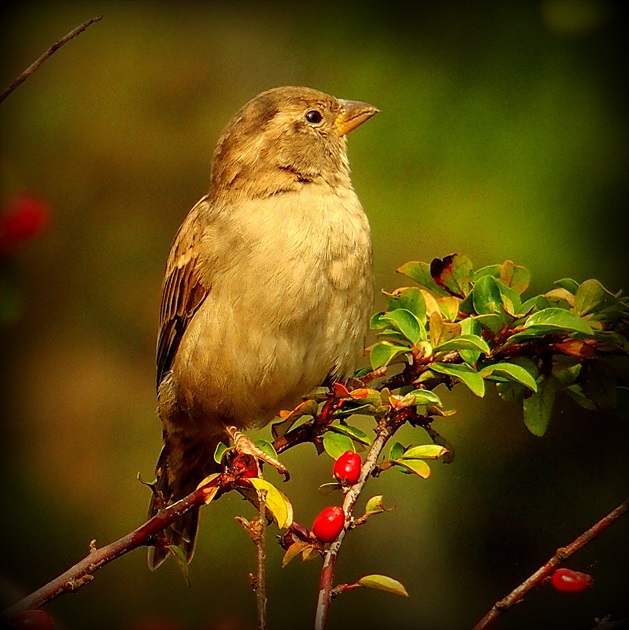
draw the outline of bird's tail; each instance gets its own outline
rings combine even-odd
[[[168,449],[164,447],[161,452],[156,467],[156,481],[152,488],[153,492],[147,516],[151,518],[162,508],[172,504],[194,491],[201,480],[215,469],[219,470],[218,466],[212,459],[204,461],[204,466],[200,470],[197,466],[186,468],[187,474],[183,474],[180,469],[175,477],[169,469]],[[181,549],[187,561],[191,560],[194,553],[199,521],[199,510],[197,508],[188,512],[175,522],[167,527],[163,532],[168,545],[174,545]],[[171,553],[166,545],[162,544],[158,546],[150,546],[148,550],[148,565],[151,570],[158,568]]]

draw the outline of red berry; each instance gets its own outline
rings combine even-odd
[[[232,462],[231,467],[232,471],[237,475],[239,475],[244,478],[253,478],[259,476],[258,466],[254,456],[247,454],[241,454],[236,456]]]
[[[592,586],[593,580],[590,575],[565,568],[559,568],[551,575],[551,585],[557,590],[563,592],[570,592],[574,593],[581,592]]]
[[[2,209],[0,216],[0,248],[6,251],[32,238],[44,230],[50,222],[50,210],[41,200],[27,197],[19,197],[14,199]]]
[[[360,475],[362,462],[360,456],[356,453],[351,451],[347,451],[336,460],[333,471],[334,476],[341,484],[354,485],[358,480]]]
[[[18,613],[14,619],[13,624],[13,628],[16,630],[53,630],[55,625],[53,619],[46,611],[39,609],[35,609],[31,610],[24,610]]]
[[[312,527],[312,532],[321,542],[326,543],[334,541],[343,529],[345,521],[345,514],[341,507],[333,506],[323,509],[316,518]]]

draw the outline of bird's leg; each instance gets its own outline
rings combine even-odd
[[[233,443],[236,450],[239,454],[248,454],[254,457],[256,461],[260,460],[265,462],[274,467],[280,474],[284,475],[286,482],[290,477],[288,469],[276,459],[269,455],[254,444],[250,438],[240,431],[234,426],[227,426],[226,431]]]

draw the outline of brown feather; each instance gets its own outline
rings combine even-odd
[[[198,220],[200,212],[206,209],[207,201],[203,197],[191,211],[177,233],[167,262],[161,297],[157,350],[157,388],[170,368],[179,344],[192,317],[208,294],[210,287],[206,287],[202,281],[199,261],[202,221]]]

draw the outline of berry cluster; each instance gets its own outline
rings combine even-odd
[[[345,525],[345,514],[342,508],[337,506],[331,506],[323,509],[315,519],[312,528],[312,532],[319,541],[325,543],[333,542],[341,532]],[[350,486],[356,483],[360,476],[362,462],[360,456],[356,453],[352,451],[345,451],[336,461],[333,470],[333,474],[336,480],[343,486]]]

